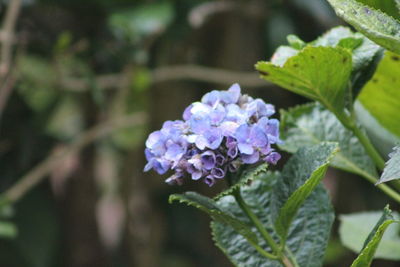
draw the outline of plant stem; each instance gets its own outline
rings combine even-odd
[[[234,192],[234,196],[238,204],[243,211],[248,217],[256,227],[267,243],[272,249],[276,256],[274,254],[275,259],[281,262],[284,266],[289,267],[298,267],[298,265],[295,258],[290,255],[287,258],[282,252],[279,247],[279,245],[275,242],[271,236],[266,230],[262,224],[262,223],[258,218],[247,205],[242,197],[239,189]],[[256,248],[258,251],[257,247]]]
[[[255,243],[252,241],[248,239],[246,240],[263,256],[270,259],[275,260],[279,260],[277,256],[266,251],[262,248],[256,243]]]
[[[241,195],[240,190],[236,190],[234,193],[234,196],[237,202],[240,207],[245,213],[256,227],[261,234],[265,240],[275,253],[279,255],[280,252],[279,247],[277,244],[263,226],[261,222],[258,218],[251,210],[244,201]]]
[[[400,194],[385,184],[380,184],[376,186],[378,188],[387,195],[397,202],[400,203]],[[359,175],[363,177],[370,182],[374,184],[375,184],[378,182],[378,178],[375,177],[366,172],[359,173]]]
[[[369,139],[363,131],[361,131],[359,127],[358,128],[355,124],[352,128],[353,133],[355,134],[361,143],[364,147],[366,151],[380,170],[384,170],[383,169],[385,165],[385,161],[383,159],[372,144]]]
[[[353,132],[365,149],[367,153],[371,158],[374,162],[377,167],[381,170],[383,170],[385,163],[385,162],[378,152],[372,144],[366,134],[357,126],[356,119],[354,114],[353,112],[351,116],[345,115],[343,112],[342,114],[333,112],[337,118],[342,124],[345,127]]]

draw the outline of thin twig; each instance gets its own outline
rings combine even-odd
[[[272,86],[272,84],[261,79],[257,73],[253,72],[234,71],[216,68],[200,66],[198,65],[177,65],[173,66],[168,66],[156,68],[150,73],[152,83],[158,83],[176,80],[192,80],[211,83],[227,85],[237,82],[244,87],[267,87]],[[127,79],[127,74],[107,74],[103,75],[97,76],[94,81],[99,88],[103,89],[120,88],[122,83],[124,84],[132,79]],[[81,91],[85,91],[89,88],[89,81],[82,79],[66,79],[61,82],[61,84],[66,90]]]
[[[3,27],[1,31],[1,43],[2,43],[0,55],[1,60],[0,65],[0,76],[2,79],[6,76],[9,71],[12,55],[12,45],[14,41],[14,34],[15,26],[20,9],[21,5],[21,0],[11,0],[9,3],[3,22]]]
[[[139,112],[134,114],[122,117],[115,120],[102,123],[78,135],[71,144],[67,145],[63,148],[52,153],[44,160],[25,175],[20,178],[16,184],[15,184],[3,194],[5,201],[13,203],[21,198],[27,192],[49,175],[49,173],[60,165],[64,159],[78,152],[85,147],[98,139],[108,135],[117,130],[123,128],[130,127],[145,123],[147,119],[145,112]]]
[[[14,71],[9,72],[9,75],[6,76],[2,85],[0,88],[0,119],[2,118],[3,112],[9,98],[14,87],[16,80],[17,80],[13,72]]]

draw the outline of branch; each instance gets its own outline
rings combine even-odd
[[[1,48],[0,57],[1,60],[0,65],[0,76],[2,79],[6,76],[9,71],[10,65],[11,63],[12,45],[14,41],[14,34],[15,26],[20,9],[21,5],[21,0],[11,0],[7,9],[3,22],[3,28],[1,32],[1,37],[0,39],[2,44]]]
[[[154,83],[158,83],[175,80],[192,80],[211,83],[227,85],[237,82],[245,87],[268,87],[273,85],[261,79],[257,73],[253,72],[234,71],[216,68],[200,66],[198,65],[176,65],[174,66],[168,66],[156,68],[151,72],[152,82]],[[99,88],[104,89],[118,88],[124,85],[128,85],[130,80],[129,74],[107,74],[105,75],[100,75],[95,78],[95,83]],[[61,85],[68,90],[78,91],[78,92],[87,90],[90,82],[82,79],[66,79],[61,81]]]
[[[147,120],[147,115],[143,112],[139,112],[102,123],[80,134],[74,139],[72,143],[59,150],[52,152],[49,156],[16,182],[11,188],[4,192],[3,196],[7,202],[12,203],[17,201],[23,196],[32,188],[39,183],[45,178],[48,177],[49,173],[60,165],[64,159],[78,152],[91,143],[120,129],[145,123]]]

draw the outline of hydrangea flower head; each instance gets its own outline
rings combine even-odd
[[[279,138],[279,121],[269,117],[275,113],[274,105],[267,104],[261,99],[254,99],[247,95],[242,95],[239,84],[234,84],[226,91],[212,91],[203,96],[200,102],[193,103],[186,108],[183,114],[183,120],[169,121],[164,123],[162,129],[151,133],[147,139],[145,153],[147,161],[144,171],[154,170],[161,175],[172,169],[174,173],[165,181],[170,184],[182,184],[184,178],[189,177],[194,180],[202,180],[211,187],[218,180],[224,178],[228,172],[236,172],[241,165],[248,164],[255,164],[261,162],[276,164],[281,156],[271,146],[281,142]]]

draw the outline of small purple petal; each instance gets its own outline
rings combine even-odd
[[[213,151],[207,151],[201,154],[201,159],[204,169],[209,170],[213,169],[215,167],[216,163],[216,157]]]
[[[238,149],[235,145],[235,147],[229,148],[227,152],[228,156],[231,158],[235,158],[238,154]]]
[[[192,115],[191,108],[192,110],[193,106],[192,104],[190,105],[184,110],[183,115],[183,119],[186,121],[190,119]]]
[[[197,145],[195,146],[201,150],[204,150],[208,144],[208,140],[203,136],[199,135],[196,138],[195,144]]]
[[[238,146],[239,151],[244,154],[250,155],[254,153],[254,149],[251,145],[244,143],[239,143]]]
[[[202,103],[207,104],[213,107],[214,106],[218,104],[220,100],[220,92],[215,90],[214,90],[210,92],[206,94],[205,94],[201,100]]]
[[[282,156],[278,153],[276,152],[272,152],[268,155],[267,155],[265,159],[266,161],[267,162],[274,165],[278,162],[281,157]]]
[[[225,175],[225,171],[220,168],[215,168],[211,170],[211,175],[215,178],[220,179],[224,177]]]
[[[254,153],[249,155],[243,154],[241,154],[241,158],[243,162],[247,164],[251,164],[256,163],[259,159],[259,153],[260,152],[256,151]]]
[[[210,187],[214,185],[215,183],[215,179],[213,177],[207,176],[204,180],[205,183]]]
[[[225,162],[225,157],[223,155],[219,154],[217,154],[216,157],[216,163],[218,166],[222,166]]]

